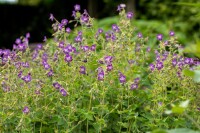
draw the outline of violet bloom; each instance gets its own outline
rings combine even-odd
[[[48,78],[49,77],[53,76],[53,70],[51,69],[47,74]]]
[[[23,113],[26,114],[27,114],[31,111],[30,110],[26,105],[23,109]]]
[[[43,48],[42,44],[38,44],[36,49],[39,50],[41,50]]]
[[[130,89],[133,90],[138,88],[138,84],[135,83],[131,84],[131,85]]]
[[[99,28],[98,31],[99,34],[103,33],[103,29]]]
[[[68,33],[72,32],[71,31],[71,30],[68,26],[66,29],[67,34]]]
[[[49,18],[52,22],[54,19],[54,17],[52,13],[50,13],[50,16]]]
[[[76,12],[74,11],[72,11],[72,17],[76,18]]]
[[[104,81],[104,72],[100,72],[99,74],[98,72],[98,80],[102,81],[103,79]]]
[[[77,3],[74,7],[75,12],[76,11],[80,11],[81,9],[80,5],[78,4]]]
[[[31,81],[32,80],[30,72],[27,76],[22,77],[22,81],[23,80],[27,83]]]
[[[47,41],[47,37],[45,35],[43,41],[46,42]]]
[[[177,59],[175,58],[173,59],[172,60],[172,65],[175,67],[177,64]]]
[[[163,39],[163,35],[162,34],[158,34],[157,36],[157,40],[161,41]]]
[[[163,67],[163,63],[159,61],[157,61],[156,66],[157,70],[161,70]]]
[[[124,4],[120,4],[119,6],[118,4],[117,11],[120,11],[126,7],[126,5]]]
[[[106,56],[105,55],[104,60],[106,64],[111,64],[113,60],[113,57],[111,56]]]
[[[58,25],[58,29],[61,31],[64,27],[65,26],[61,23],[59,24]]]
[[[59,46],[57,47],[61,48],[64,48],[64,42],[62,40],[60,43],[59,41]]]
[[[46,71],[47,70],[51,68],[49,64],[47,62],[43,61],[42,63]]]
[[[20,71],[18,74],[18,78],[22,78],[22,75],[23,71]]]
[[[113,65],[112,64],[108,64],[107,67],[107,71],[109,71],[113,70]]]
[[[151,48],[149,47],[147,47],[146,52],[150,52],[151,50]]]
[[[112,25],[112,30],[116,32],[119,32],[120,31],[119,27],[115,24]]]
[[[150,64],[149,67],[151,71],[154,71],[155,67],[155,65],[154,64]]]
[[[120,71],[119,78],[120,83],[122,83],[122,84],[126,82],[126,77],[127,76],[123,75]]]
[[[133,17],[133,13],[132,12],[128,12],[127,14],[127,18],[130,19],[134,18]]]
[[[142,38],[143,37],[142,33],[139,32],[137,35],[138,38]]]
[[[72,56],[68,54],[66,54],[65,59],[65,61],[69,63],[70,62],[73,60]]]
[[[128,62],[130,65],[135,63],[135,60],[128,60]]]
[[[53,85],[55,89],[59,90],[61,87],[61,86],[58,82],[54,82]]]
[[[89,51],[89,46],[82,46],[82,50],[85,52]]]
[[[82,41],[82,36],[78,36],[76,37],[75,38],[75,42],[77,42],[77,43]]]
[[[91,51],[95,51],[96,49],[96,45],[94,43],[90,48]]]
[[[67,92],[63,87],[62,89],[61,87],[60,92],[62,95],[63,96],[67,96]]]
[[[170,36],[174,36],[175,35],[174,31],[170,31],[169,34]]]
[[[80,71],[78,71],[82,74],[86,74],[86,70],[85,66],[80,66]]]
[[[67,25],[68,21],[67,19],[62,19],[61,22],[62,25],[65,26]]]
[[[136,78],[134,79],[134,83],[138,84],[140,80],[139,76],[138,78]]]
[[[18,44],[22,43],[20,38],[17,38],[15,41],[16,44]]]
[[[81,22],[84,23],[88,23],[89,21],[89,17],[85,15],[82,15],[81,18]]]
[[[30,67],[28,66],[30,66],[28,62],[23,62],[21,63],[23,67],[28,68]]]
[[[26,48],[24,44],[25,43],[20,43],[18,46],[18,50],[20,51],[24,51]]]
[[[30,38],[30,33],[26,33],[26,38]]]

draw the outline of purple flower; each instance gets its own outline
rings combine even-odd
[[[116,32],[119,32],[120,31],[119,27],[115,24],[112,25],[112,30]]]
[[[30,33],[26,33],[26,38],[30,38]]]
[[[80,66],[80,71],[78,71],[82,74],[86,74],[86,70],[85,66]]]
[[[113,57],[111,56],[106,56],[105,55],[104,60],[107,65],[112,63],[113,59]]]
[[[61,87],[60,92],[62,95],[63,96],[67,96],[67,92],[63,87],[62,89]]]
[[[184,64],[192,65],[194,62],[195,61],[191,58],[185,58],[184,62],[186,63]]]
[[[128,60],[128,62],[130,65],[135,63],[135,60]]]
[[[28,68],[30,67],[28,66],[30,66],[28,62],[23,62],[21,63],[23,67]]]
[[[138,38],[142,38],[143,37],[142,33],[139,32],[137,35]]]
[[[80,11],[81,8],[79,4],[76,4],[74,7],[75,12],[76,11]]]
[[[74,11],[72,11],[72,17],[76,18],[76,12]]]
[[[62,19],[61,22],[62,25],[65,26],[67,25],[68,21],[67,19]]]
[[[21,78],[22,76],[23,71],[21,71],[18,73],[18,77]]]
[[[17,44],[18,44],[22,43],[20,38],[17,38],[15,42]]]
[[[133,17],[133,13],[132,12],[128,12],[127,14],[127,18],[130,19],[134,18]]]
[[[50,13],[50,16],[49,18],[52,22],[54,19],[54,17],[52,13]]]
[[[157,70],[161,70],[163,67],[163,63],[159,61],[157,61],[156,66]]]
[[[47,70],[51,68],[51,67],[47,62],[43,61],[42,63],[46,71]]]
[[[112,64],[108,64],[107,67],[107,71],[109,71],[113,70],[113,65]]]
[[[104,72],[100,72],[99,74],[98,72],[98,80],[102,81],[103,79],[104,81]]]
[[[126,82],[126,77],[127,76],[123,75],[120,71],[119,78],[120,83],[122,83],[122,84]]]
[[[27,83],[31,81],[32,80],[30,72],[27,76],[23,76],[22,79],[23,80]]]
[[[67,34],[68,33],[72,32],[71,31],[71,30],[68,26],[66,29]]]
[[[117,11],[120,11],[126,7],[126,5],[124,4],[120,4],[119,6],[118,4]]]
[[[96,45],[94,43],[90,48],[91,51],[95,51],[96,49]]]
[[[18,50],[20,51],[24,51],[26,49],[26,45],[25,47],[24,43],[20,43],[18,46]]]
[[[161,41],[163,39],[163,35],[162,34],[158,34],[157,36],[157,40]]]
[[[175,58],[173,59],[172,60],[172,65],[175,67],[177,64],[177,59]]]
[[[82,41],[82,36],[78,36],[76,37],[75,38],[75,42],[77,42],[77,43]]]
[[[131,84],[131,85],[130,89],[133,90],[138,88],[138,84],[135,83]]]
[[[170,36],[174,36],[175,35],[174,31],[170,31],[169,34]]]
[[[59,46],[57,47],[61,48],[64,48],[64,42],[62,40],[60,43],[59,41]]]
[[[103,33],[103,29],[99,28],[98,31],[99,34]]]
[[[58,91],[61,87],[61,86],[58,82],[54,82],[53,84],[54,88],[56,88]]]
[[[151,50],[151,48],[149,47],[147,47],[146,52],[150,52]]]
[[[89,19],[89,17],[85,15],[82,15],[81,18],[81,22],[84,23],[88,23]]]
[[[35,90],[35,94],[39,95],[40,94],[40,90]]]
[[[82,46],[82,50],[85,52],[89,51],[89,46]]]
[[[52,69],[46,74],[50,77],[53,76],[53,70]]]
[[[46,42],[47,41],[47,37],[45,35],[43,41]]]
[[[39,50],[41,50],[43,48],[42,44],[38,44],[36,49]]]
[[[154,64],[150,64],[149,67],[151,71],[154,71],[155,67],[155,65]]]
[[[27,114],[31,111],[30,110],[26,105],[23,109],[23,113],[26,114]]]
[[[140,80],[139,76],[138,78],[136,78],[134,79],[134,83],[138,84]]]
[[[65,26],[61,23],[59,24],[58,25],[58,29],[61,31],[64,27]]]
[[[72,56],[68,54],[66,54],[65,59],[65,61],[69,63],[70,62],[73,60]]]

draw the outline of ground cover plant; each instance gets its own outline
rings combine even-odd
[[[85,9],[82,14],[80,5],[75,5],[73,13],[74,20],[63,19],[59,21],[50,13],[50,20],[53,22],[52,27],[54,31],[53,37],[54,39],[50,41],[44,38],[45,46],[39,44],[35,50],[31,51],[28,45],[28,40],[31,35],[27,33],[24,37],[17,38],[13,46],[13,50],[0,50],[1,59],[0,76],[1,87],[0,92],[0,132],[38,132],[79,133],[83,132],[90,133],[100,133],[131,132],[135,133],[151,131],[158,128],[167,129],[182,128],[199,129],[200,118],[199,113],[199,83],[194,81],[192,77],[188,75],[197,69],[200,63],[199,59],[184,56],[183,47],[178,43],[175,32],[169,30],[169,35],[165,37],[160,33],[155,36],[157,40],[156,47],[149,47],[148,37],[142,34],[132,23],[135,13],[124,11],[125,5],[121,3],[116,10],[119,12],[119,19],[118,23],[112,25],[109,31],[99,28],[94,25],[93,20]],[[68,27],[68,23],[72,23],[76,26],[80,25],[80,28],[76,28],[72,30]]]

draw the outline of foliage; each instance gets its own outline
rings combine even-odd
[[[69,21],[65,19],[59,21],[50,13],[50,20],[53,21],[52,27],[54,31],[53,40],[44,39],[46,46],[38,45],[34,52],[29,49],[28,45],[29,33],[24,37],[19,37],[16,41],[12,51],[6,50],[0,50],[1,59],[0,76],[1,89],[0,90],[0,128],[1,132],[46,132],[50,133],[57,132],[89,133],[98,132],[100,133],[131,132],[135,133],[151,131],[158,128],[168,129],[179,128],[190,128],[196,130],[200,122],[199,111],[199,84],[193,81],[191,77],[187,77],[182,73],[184,69],[195,69],[199,65],[199,61],[192,58],[184,57],[181,46],[178,42],[175,33],[171,30],[169,35],[165,37],[168,41],[164,41],[162,34],[155,35],[151,36],[158,39],[153,42],[149,41],[148,37],[136,29],[135,24],[132,20],[133,14],[130,12],[126,13],[124,9],[124,5],[119,5],[119,15],[118,22],[111,25],[112,29],[107,30],[98,28],[98,24],[89,16],[86,10],[81,14],[79,5],[76,5],[73,14],[75,19]],[[184,115],[178,114],[166,115],[165,111],[172,103],[176,104],[189,99],[190,103],[187,108],[180,111],[186,113],[197,123],[194,123]],[[75,27],[79,24],[82,26],[72,31],[68,28],[68,23],[73,23]]]

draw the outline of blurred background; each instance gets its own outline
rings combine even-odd
[[[199,0],[0,0],[0,48],[9,48],[11,49],[15,39],[29,32],[31,35],[30,43],[37,43],[42,42],[44,36],[50,38],[52,33],[51,26],[52,23],[49,20],[49,14],[53,13],[55,17],[59,20],[66,18],[69,20],[72,19],[71,15],[75,4],[81,4],[81,10],[87,9],[91,17],[95,17],[97,22],[98,26],[108,30],[112,24],[117,22],[117,5],[124,2],[127,6],[127,11],[133,11],[135,15],[134,25],[146,36],[152,36],[155,38],[156,34],[161,33],[167,36],[169,31],[173,30],[179,38],[179,41],[183,44],[189,44],[193,43],[200,38],[200,7]]]

